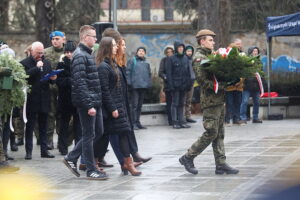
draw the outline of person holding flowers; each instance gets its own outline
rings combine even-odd
[[[213,52],[215,42],[214,41],[215,33],[210,30],[204,29],[197,32],[196,38],[199,46],[196,50],[193,60],[193,65],[196,75],[196,79],[202,87],[201,90],[201,106],[203,110],[203,124],[205,131],[192,145],[184,155],[180,157],[179,161],[185,168],[189,172],[196,175],[198,172],[194,165],[193,159],[200,154],[211,144],[212,144],[215,160],[216,167],[215,174],[236,174],[240,171],[230,166],[226,162],[224,143],[224,90],[227,80],[223,79],[216,79],[219,77],[205,69],[211,63],[207,62],[204,62]]]

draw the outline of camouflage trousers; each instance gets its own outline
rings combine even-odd
[[[6,161],[5,160],[5,153],[3,147],[2,137],[3,131],[3,124],[0,116],[0,162]]]
[[[192,100],[194,89],[194,87],[193,87],[188,91],[187,92],[185,96],[184,107],[185,118],[189,119],[190,117],[191,119],[191,110],[192,104],[191,106]]]
[[[197,141],[193,143],[186,154],[186,156],[191,157],[195,157],[202,153],[207,147],[209,145],[212,143],[212,146],[216,164],[224,164],[226,160],[224,144],[224,107],[223,105],[219,105],[217,106],[211,107],[204,109],[203,110],[203,124],[205,131],[197,140]]]

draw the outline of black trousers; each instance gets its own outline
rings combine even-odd
[[[166,109],[168,120],[169,125],[172,124],[172,116],[171,112],[172,98],[171,91],[165,91],[166,105]]]
[[[38,112],[27,112],[27,118],[28,120],[26,124],[25,137],[25,147],[26,153],[32,153],[33,145],[33,131],[35,126],[36,120],[37,119],[38,119],[38,123],[39,135],[41,152],[46,152],[47,150],[47,127],[48,113]]]
[[[100,159],[104,157],[107,151],[107,150],[109,143],[109,134],[105,133],[102,135],[98,135],[95,137],[93,147],[94,145],[94,154],[95,158],[100,158]]]
[[[71,111],[59,112],[62,114],[60,114],[59,133],[58,139],[59,149],[62,151],[67,151],[68,147],[69,132],[69,127],[71,118],[73,115],[73,129],[75,144],[80,140],[82,134],[81,130],[80,119],[79,121],[79,116],[76,110]]]
[[[144,96],[146,91],[147,90],[143,88],[141,89],[132,89],[131,95],[131,99],[132,111],[133,124],[140,124],[140,118],[142,107],[143,102],[144,100]]]
[[[179,124],[183,123],[183,114],[184,100],[185,94],[186,92],[182,90],[175,90],[173,91],[172,92],[172,104],[171,106],[172,120],[174,124]]]

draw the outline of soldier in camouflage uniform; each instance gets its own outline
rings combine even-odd
[[[52,41],[52,46],[45,49],[45,58],[49,60],[51,62],[51,66],[53,70],[56,70],[57,65],[60,59],[60,58],[64,53],[65,34],[63,32],[59,31],[53,31],[50,35],[51,43]],[[48,123],[48,129],[47,134],[48,142],[48,146],[49,150],[54,148],[53,141],[53,136],[55,128],[58,135],[58,121],[57,104],[58,89],[55,83],[50,86],[51,100],[51,111],[49,112]]]
[[[0,173],[5,173],[18,171],[19,169],[18,167],[14,167],[10,165],[9,164],[6,160],[5,157],[5,152],[4,152],[2,139],[3,125],[1,118],[1,115],[0,118]],[[0,77],[2,76],[6,76],[11,74],[11,69],[6,67],[0,67]]]
[[[200,154],[212,143],[213,151],[215,159],[216,169],[215,174],[236,174],[240,171],[231,167],[226,163],[226,159],[224,145],[224,91],[225,83],[219,81],[219,88],[216,94],[214,88],[214,84],[213,75],[209,74],[203,70],[201,63],[202,59],[207,59],[207,56],[211,54],[213,50],[214,46],[214,39],[215,33],[209,30],[205,29],[199,31],[196,36],[197,41],[200,46],[197,49],[193,58],[193,65],[196,75],[196,79],[201,86],[201,107],[203,110],[203,124],[205,131],[192,146],[188,149],[187,153],[180,158],[179,161],[185,168],[189,172],[196,175],[198,171],[195,167],[193,162],[194,158]]]

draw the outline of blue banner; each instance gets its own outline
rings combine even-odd
[[[300,35],[300,12],[292,14],[283,16],[281,16],[267,17],[267,21],[266,34],[268,38],[274,37],[277,36],[291,36]]]

